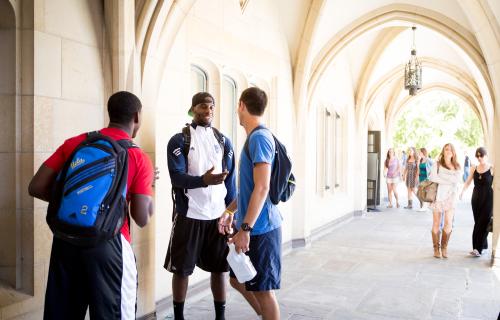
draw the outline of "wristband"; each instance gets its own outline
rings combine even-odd
[[[224,213],[228,213],[226,214],[233,216],[234,214],[235,213],[229,210],[230,209],[225,209]]]

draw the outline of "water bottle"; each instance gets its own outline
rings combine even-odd
[[[257,273],[249,257],[242,252],[238,254],[236,251],[234,244],[230,243],[229,245],[229,252],[227,256],[227,260],[239,283],[244,283],[252,279],[256,276]]]

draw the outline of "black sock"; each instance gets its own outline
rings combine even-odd
[[[219,302],[220,301],[214,301],[215,310],[216,318],[214,319],[219,320],[225,320],[225,303],[227,302],[223,301]]]
[[[184,302],[179,302],[173,301],[174,311],[174,319],[177,320],[184,320],[183,312],[184,306]]]

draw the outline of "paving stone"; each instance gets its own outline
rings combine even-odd
[[[475,298],[469,298],[465,297],[467,298],[463,298],[463,315],[466,317],[473,317],[486,320],[490,319],[495,320],[499,316],[500,312],[500,304],[498,300],[491,300]]]
[[[414,288],[410,290],[404,287],[379,287],[372,290],[361,303],[356,311],[367,313],[371,313],[384,316],[394,316],[407,319],[421,319],[422,315],[426,315],[430,314],[435,293],[435,289],[419,288]]]
[[[460,314],[461,308],[461,299],[445,299],[437,298],[434,302],[431,313],[432,316],[438,316],[451,319],[458,319]]]

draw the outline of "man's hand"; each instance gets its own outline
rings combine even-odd
[[[233,219],[233,215],[228,213],[225,211],[221,216],[219,219],[218,223],[218,227],[219,233],[220,233],[224,235],[228,234],[232,234],[233,230],[232,225]]]
[[[214,171],[214,167],[213,167],[207,171],[202,177],[204,184],[208,186],[209,185],[217,185],[223,183],[228,173],[227,171],[217,174],[213,174],[212,172]]]
[[[236,251],[239,255],[240,251],[244,253],[249,251],[250,233],[250,232],[240,230],[231,238],[228,240],[228,244],[233,243],[235,246]]]

